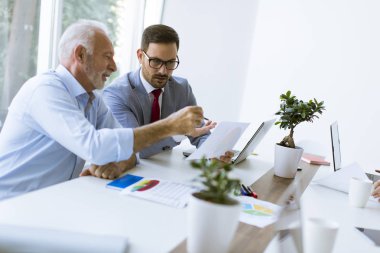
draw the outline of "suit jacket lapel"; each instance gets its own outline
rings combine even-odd
[[[147,93],[140,79],[140,69],[139,69],[135,72],[130,74],[128,77],[132,88],[135,92],[134,94],[136,95],[140,104],[141,110],[142,110],[144,119],[143,118],[144,124],[146,124],[150,123],[151,112],[150,105],[149,95]]]
[[[175,112],[175,102],[174,104],[175,98],[175,88],[172,86],[174,85],[171,79],[171,77],[165,87],[162,99],[161,118],[165,118],[167,117],[174,112]]]

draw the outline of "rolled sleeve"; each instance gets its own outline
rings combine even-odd
[[[118,152],[117,153],[117,161],[121,161],[129,159],[133,153],[134,136],[133,129],[129,129],[125,128],[124,129],[120,128],[118,129],[113,129],[113,131],[115,135],[116,141],[113,143],[116,143]]]
[[[55,87],[45,86],[36,89],[29,104],[27,122],[38,125],[39,131],[44,133],[81,158],[95,164],[102,165],[111,162],[126,160],[133,154],[133,129],[119,128],[115,129],[105,128],[97,130],[84,116],[82,112],[73,104],[71,98],[67,96],[50,96],[57,91]]]

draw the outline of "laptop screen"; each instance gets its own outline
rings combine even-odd
[[[331,141],[332,145],[333,163],[334,167],[334,171],[341,169],[341,158],[340,141],[339,137],[338,124],[336,120],[335,122],[330,125]]]

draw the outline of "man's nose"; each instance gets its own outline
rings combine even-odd
[[[116,72],[117,70],[117,66],[113,58],[112,58],[109,68],[112,72]]]
[[[165,64],[162,64],[162,65],[158,70],[159,73],[162,74],[167,74],[168,72],[168,71]]]

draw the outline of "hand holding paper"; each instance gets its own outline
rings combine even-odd
[[[234,146],[239,139],[242,134],[249,124],[248,123],[232,122],[220,122],[213,132],[203,144],[194,152],[186,160],[193,160],[200,159],[205,156],[207,158],[212,158],[219,157],[225,154],[226,151],[232,150]]]

